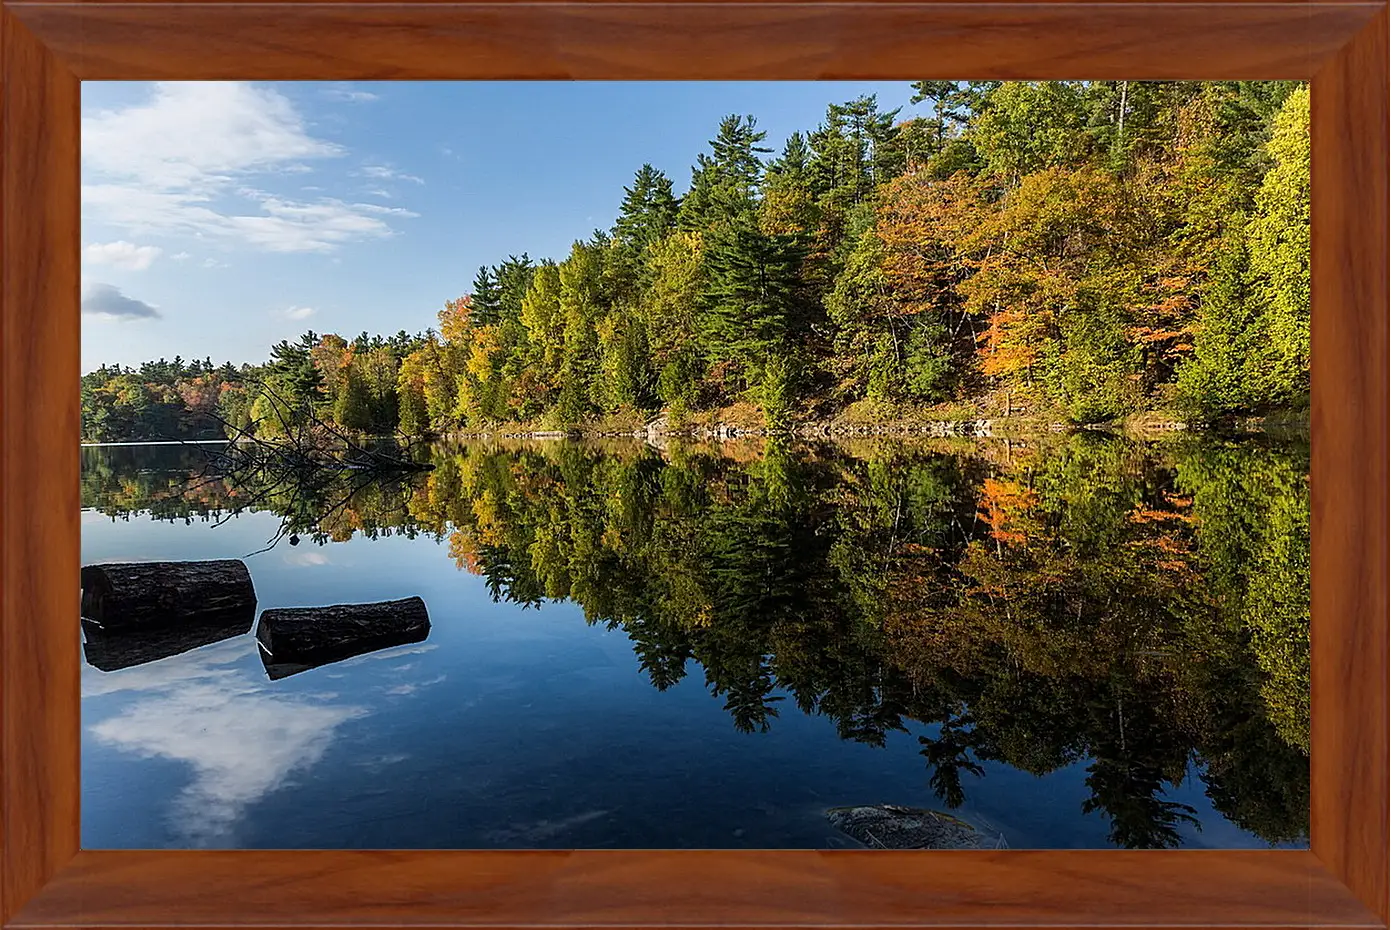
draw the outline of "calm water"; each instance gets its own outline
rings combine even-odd
[[[370,653],[271,681],[250,631],[161,659],[158,637],[132,645],[154,659],[110,673],[83,663],[83,845],[90,848],[834,847],[859,845],[827,824],[827,807],[887,803],[950,810],[1012,848],[1308,845],[1308,461],[1306,444],[1178,438],[1148,446],[1087,434],[1014,441],[650,449],[639,443],[478,445],[428,449],[435,470],[408,484],[289,489],[192,483],[203,453],[172,446],[83,449],[83,562],[243,557],[294,531],[248,559],[260,609],[423,597],[433,625],[426,641]]]

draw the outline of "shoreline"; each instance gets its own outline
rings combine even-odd
[[[1250,417],[1217,427],[1146,413],[1125,420],[1096,424],[1082,424],[1017,417],[1002,417],[950,420],[889,421],[874,424],[839,421],[810,421],[781,430],[724,423],[668,428],[660,418],[638,428],[606,428],[602,425],[580,426],[564,429],[528,429],[519,424],[503,425],[493,430],[466,430],[441,434],[434,438],[446,441],[466,441],[500,439],[549,440],[633,439],[659,445],[672,441],[720,442],[754,438],[822,439],[844,437],[1013,438],[1086,432],[1097,432],[1140,439],[1157,439],[1178,433],[1246,435],[1290,432],[1308,434],[1308,418]]]
[[[1309,435],[1310,425],[1307,411],[1281,411],[1262,417],[1246,417],[1219,424],[1186,421],[1163,413],[1147,412],[1104,423],[1080,424],[1052,418],[1014,416],[947,419],[897,419],[870,421],[839,419],[806,421],[779,430],[744,422],[689,423],[673,428],[665,416],[655,417],[642,426],[604,421],[562,429],[529,428],[525,423],[502,424],[489,430],[462,430],[404,437],[409,441],[550,440],[636,440],[660,447],[672,442],[721,442],[778,437],[797,440],[848,438],[1020,439],[1085,432],[1103,433],[1140,440],[1156,440],[1179,433],[1206,435]],[[81,447],[226,444],[237,440],[203,439],[199,440],[131,440],[108,442],[81,441]],[[401,438],[382,436],[371,439]]]

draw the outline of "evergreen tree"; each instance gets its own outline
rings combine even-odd
[[[790,329],[795,308],[797,273],[802,254],[792,237],[764,234],[748,220],[722,229],[712,237],[705,254],[708,274],[702,332],[704,353],[713,360],[734,362],[744,388],[758,378],[764,364],[778,352]]]
[[[497,289],[497,314],[492,318],[491,322],[520,320],[522,303],[536,269],[530,256],[524,253],[520,256],[510,256],[500,265],[492,270]]]
[[[481,266],[474,280],[470,306],[470,320],[474,326],[492,325],[500,319],[501,311],[501,290],[494,269],[485,266]]]
[[[317,410],[323,400],[323,377],[313,363],[311,351],[319,343],[319,337],[311,331],[302,336],[296,344],[284,340],[271,347],[271,361],[267,366],[266,383],[274,393],[279,403],[289,407],[297,417]]]
[[[748,215],[755,209],[763,170],[761,155],[772,151],[758,144],[766,138],[766,132],[757,131],[754,116],[729,115],[722,120],[716,138],[711,141],[711,155],[701,154],[693,174],[690,193],[683,199],[679,215],[681,229],[704,230],[722,222],[730,222]]]
[[[644,164],[637,172],[632,186],[625,189],[625,196],[612,234],[639,252],[643,252],[676,228],[679,200],[673,195],[672,180],[649,164]]]

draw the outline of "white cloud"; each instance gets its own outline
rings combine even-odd
[[[89,264],[108,265],[125,270],[136,271],[146,270],[162,252],[161,248],[154,246],[139,246],[123,240],[113,242],[88,244],[84,249],[83,257]]]
[[[394,207],[390,207],[374,204],[360,203],[356,203],[352,205],[358,209],[366,212],[375,214],[408,217],[418,217],[419,214],[404,208]]]
[[[85,116],[82,121],[83,209],[89,219],[137,233],[203,238],[275,252],[329,252],[350,241],[391,235],[393,231],[381,214],[344,201],[325,197],[313,202],[293,201],[246,185],[250,177],[294,175],[311,169],[304,160],[345,156],[344,147],[312,136],[291,101],[273,88],[242,82],[173,82],[156,84],[151,98],[144,103]]]
[[[380,95],[357,89],[347,84],[336,84],[328,87],[325,91],[326,96],[334,100],[348,102],[373,102],[381,99]]]
[[[192,256],[186,251],[182,251],[171,256],[172,259],[176,261],[184,261]]]
[[[103,319],[126,321],[140,319],[160,318],[162,316],[155,307],[143,301],[124,295],[120,289],[112,285],[103,283],[93,283],[87,290],[81,304],[81,310],[83,314]]]
[[[142,182],[157,181],[160,188],[205,193],[207,188],[251,170],[269,169],[304,158],[344,155],[342,147],[312,138],[289,100],[275,90],[242,82],[167,82],[157,84],[149,103],[100,112],[82,120],[83,163],[107,176]]]
[[[308,318],[316,312],[314,308],[294,306],[286,309],[283,314],[287,319],[294,320],[302,320]]]
[[[424,185],[424,179],[414,175],[403,173],[390,166],[382,165],[367,165],[361,171],[362,176],[387,180],[398,180],[407,181]]]

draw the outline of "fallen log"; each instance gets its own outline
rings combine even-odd
[[[82,601],[81,616],[108,630],[172,625],[200,618],[216,618],[240,611],[254,610],[256,602],[254,587],[247,566],[239,559],[203,561],[172,561],[96,564],[84,566],[81,571]]]
[[[156,661],[249,633],[255,617],[254,604],[230,611],[222,615],[195,618],[184,623],[146,628],[108,630],[87,619],[82,620],[84,658],[91,666],[105,673]]]
[[[268,676],[274,680],[324,665],[382,649],[423,641],[428,635],[431,626],[424,600],[414,597],[377,603],[263,610],[257,626],[256,637]]]

